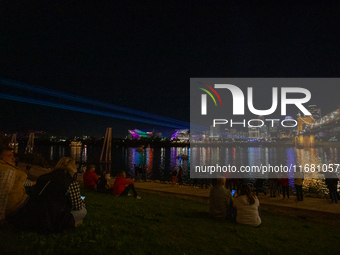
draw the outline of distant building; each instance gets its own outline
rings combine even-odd
[[[260,128],[256,127],[250,127],[248,130],[248,138],[253,139],[260,139],[261,137],[260,132]]]
[[[161,137],[162,133],[158,133],[153,131],[150,131],[146,132],[136,129],[132,130],[128,130],[128,139],[133,139],[133,140],[137,139],[138,140],[143,137],[147,138],[156,137]]]
[[[310,105],[308,106],[308,110],[312,115],[315,120],[316,120],[322,117],[321,112],[321,108],[317,108],[317,106],[315,105]]]
[[[280,131],[280,137],[283,138],[290,138],[295,136],[297,132],[297,126],[293,126],[295,125],[295,122],[293,121],[286,121],[285,124],[286,127],[282,127],[282,129]],[[293,120],[295,119],[291,116],[287,116],[286,115],[285,120]]]
[[[170,140],[178,139],[179,140],[182,142],[189,141],[190,136],[189,133],[189,129],[184,129],[180,130],[176,130],[176,132],[171,136]],[[199,138],[201,138],[200,136]]]
[[[216,139],[218,139],[220,136],[220,125],[218,125],[214,127],[213,126],[212,124],[210,127],[210,133],[209,138]]]

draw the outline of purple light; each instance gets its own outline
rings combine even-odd
[[[132,137],[132,139],[137,139],[137,141],[140,137],[136,132],[135,130],[128,130],[130,133]]]
[[[177,130],[171,137],[170,140],[178,139],[177,138],[177,136],[180,131],[181,130]]]

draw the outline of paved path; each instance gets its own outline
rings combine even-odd
[[[331,213],[336,214],[340,214],[340,203],[336,204],[332,204],[329,199],[311,198],[305,197],[303,201],[297,201],[295,196],[291,195],[289,199],[284,199],[279,196],[275,198],[271,198],[269,195],[265,196],[261,194],[258,197],[261,204],[275,206],[286,207],[294,209],[301,209],[308,210]],[[192,186],[174,187],[170,184],[159,183],[153,182],[136,182],[135,185],[136,189],[141,191],[154,192],[174,195],[176,196],[195,199],[208,201],[210,192],[210,188],[206,189],[199,188],[195,188]],[[32,166],[30,173],[32,174],[30,179],[35,180],[42,174],[49,172],[50,170],[40,167]],[[26,164],[19,164],[19,168],[24,171],[25,171]],[[109,181],[113,184],[114,178]],[[79,174],[79,179],[81,179],[81,175]]]
[[[340,214],[340,203],[336,204],[331,204],[330,199],[312,198],[305,197],[303,201],[297,201],[295,196],[291,195],[289,199],[280,196],[272,198],[268,195],[265,196],[259,193],[258,199],[259,197],[260,204],[287,207],[291,208],[308,210],[339,214]],[[177,186],[173,188],[171,184],[167,184],[148,182],[136,182],[135,186],[138,192],[138,190],[157,192],[171,194],[179,196],[196,198],[208,200],[210,192],[210,188],[206,189],[199,188],[195,188],[191,186],[185,186],[181,187]]]

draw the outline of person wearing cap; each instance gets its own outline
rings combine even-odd
[[[90,165],[87,170],[84,174],[83,176],[83,180],[84,188],[86,189],[95,190],[97,189],[97,185],[98,177],[96,173],[95,172],[95,167],[94,165]]]

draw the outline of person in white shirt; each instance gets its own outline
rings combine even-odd
[[[252,226],[257,227],[261,225],[260,204],[258,199],[251,191],[248,185],[246,184],[242,184],[240,188],[240,195],[235,198],[234,201],[234,206],[237,210],[237,214],[236,219],[237,223],[244,224]]]

